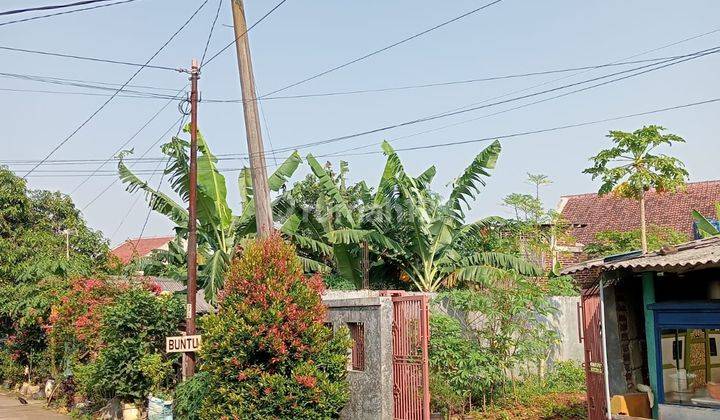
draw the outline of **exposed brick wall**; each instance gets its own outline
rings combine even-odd
[[[648,384],[648,370],[646,362],[646,346],[644,322],[644,315],[642,309],[642,298],[641,289],[638,288],[639,282],[634,283],[626,281],[616,285],[616,306],[620,344],[623,365],[624,375],[628,390],[635,390],[639,383]]]

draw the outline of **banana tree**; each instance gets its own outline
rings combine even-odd
[[[697,228],[701,235],[705,237],[714,236],[720,236],[720,230],[718,227],[718,221],[720,221],[720,202],[715,203],[716,215],[716,219],[714,222],[707,219],[702,214],[695,210],[692,211],[692,216],[696,223]]]
[[[290,237],[299,247],[308,249],[327,257],[329,265],[333,266],[342,277],[359,287],[362,283],[361,264],[361,245],[366,242],[375,262],[384,256],[402,252],[402,246],[386,235],[387,229],[381,225],[381,218],[369,217],[375,207],[369,188],[363,183],[357,184],[360,189],[361,202],[351,202],[347,197],[344,175],[347,171],[347,165],[342,161],[340,177],[335,178],[329,169],[320,164],[311,153],[306,159],[318,182],[320,194],[312,210],[305,207],[289,194],[285,197],[287,210],[281,231]]]
[[[478,235],[486,224],[484,220],[469,224],[465,223],[465,207],[469,207],[469,201],[475,199],[489,174],[489,170],[494,168],[501,150],[500,143],[496,141],[477,155],[473,161],[453,183],[449,198],[444,202],[428,188],[435,174],[435,167],[430,168],[417,177],[407,175],[399,157],[388,142],[384,142],[382,147],[387,159],[377,197],[378,203],[388,199],[396,209],[401,209],[395,223],[407,223],[410,232],[409,247],[404,254],[403,272],[421,291],[434,292],[443,286],[460,282],[465,283],[481,284],[496,279],[507,277],[508,271],[527,276],[538,276],[544,274],[541,269],[516,256],[494,252],[476,252],[469,255],[458,252],[459,246],[468,235]]]
[[[245,192],[243,196],[243,210],[240,216],[234,215],[227,201],[227,190],[225,177],[217,169],[217,159],[211,152],[202,135],[198,131],[197,223],[198,241],[198,273],[199,287],[204,288],[206,299],[214,303],[218,291],[222,288],[224,276],[239,242],[246,237],[253,234],[255,225],[252,198],[246,194],[252,188],[246,183],[241,183],[241,192]],[[126,190],[132,193],[138,190],[144,190],[150,208],[166,216],[176,224],[175,230],[178,237],[186,239],[189,218],[185,203],[181,204],[162,192],[152,187],[145,181],[136,176],[123,162],[124,153],[117,165],[121,181],[127,185]],[[169,142],[161,146],[161,150],[168,158],[168,164],[165,170],[170,185],[184,203],[189,199],[189,142],[174,136]],[[301,161],[300,156],[294,152],[270,177],[271,189],[278,191],[295,171]],[[184,132],[189,132],[189,125],[184,128]],[[162,259],[164,255],[158,253],[158,258]]]

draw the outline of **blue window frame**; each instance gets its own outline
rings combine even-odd
[[[663,381],[663,364],[661,354],[661,350],[662,330],[677,329],[716,329],[720,328],[720,302],[708,301],[701,301],[699,302],[668,302],[656,303],[648,305],[648,309],[653,311],[655,335],[655,342],[656,362],[657,382],[658,390],[656,390],[659,403],[665,403],[665,396],[663,391],[665,388]]]

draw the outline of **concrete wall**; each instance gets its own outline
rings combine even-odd
[[[341,413],[341,419],[371,419],[388,420],[393,418],[392,338],[393,309],[391,297],[379,297],[377,292],[368,291],[350,292],[329,291],[323,297],[323,301],[328,309],[328,322],[332,323],[335,330],[344,326],[349,322],[362,323],[364,328],[365,367],[363,371],[348,370],[348,378],[350,389],[350,400]]]
[[[560,335],[560,342],[553,347],[549,355],[550,364],[554,361],[563,361],[572,360],[582,363],[584,360],[584,351],[582,343],[579,342],[578,323],[578,315],[577,306],[580,301],[580,296],[559,296],[550,298],[552,305],[558,311],[548,321],[550,327]]]

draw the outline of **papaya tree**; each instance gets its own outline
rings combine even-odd
[[[245,171],[241,172],[241,191],[244,201],[241,215],[234,215],[227,201],[227,186],[225,178],[217,168],[217,159],[211,152],[202,134],[198,131],[197,221],[198,243],[198,286],[204,290],[206,299],[211,302],[215,301],[218,291],[222,288],[224,276],[236,249],[241,240],[255,233],[254,208],[251,195],[251,187],[245,181]],[[126,190],[132,193],[138,190],[144,191],[150,208],[168,217],[175,225],[176,236],[185,239],[187,235],[189,217],[186,204],[189,197],[189,142],[178,137],[173,137],[169,142],[161,146],[161,150],[169,159],[164,172],[172,189],[183,201],[179,204],[166,194],[152,187],[148,183],[137,176],[127,167],[122,159],[126,153],[121,154],[118,169],[121,181],[127,185]],[[271,190],[279,191],[293,174],[301,162],[300,156],[295,151],[269,178]],[[184,247],[174,247],[166,253],[158,253],[154,255],[160,263],[177,262],[183,260],[176,254],[185,252]],[[182,131],[189,133],[189,124]],[[182,269],[174,272],[183,273]]]
[[[601,151],[595,156],[590,158],[594,165],[582,172],[591,175],[593,180],[600,178],[602,182],[598,195],[605,195],[611,193],[638,201],[642,252],[648,253],[645,202],[646,192],[653,188],[658,192],[673,192],[683,187],[689,175],[681,161],[674,157],[663,154],[654,154],[654,150],[663,145],[670,146],[674,143],[684,142],[683,138],[674,134],[662,134],[666,129],[654,124],[631,132],[613,131],[607,136],[616,144],[612,147]]]

